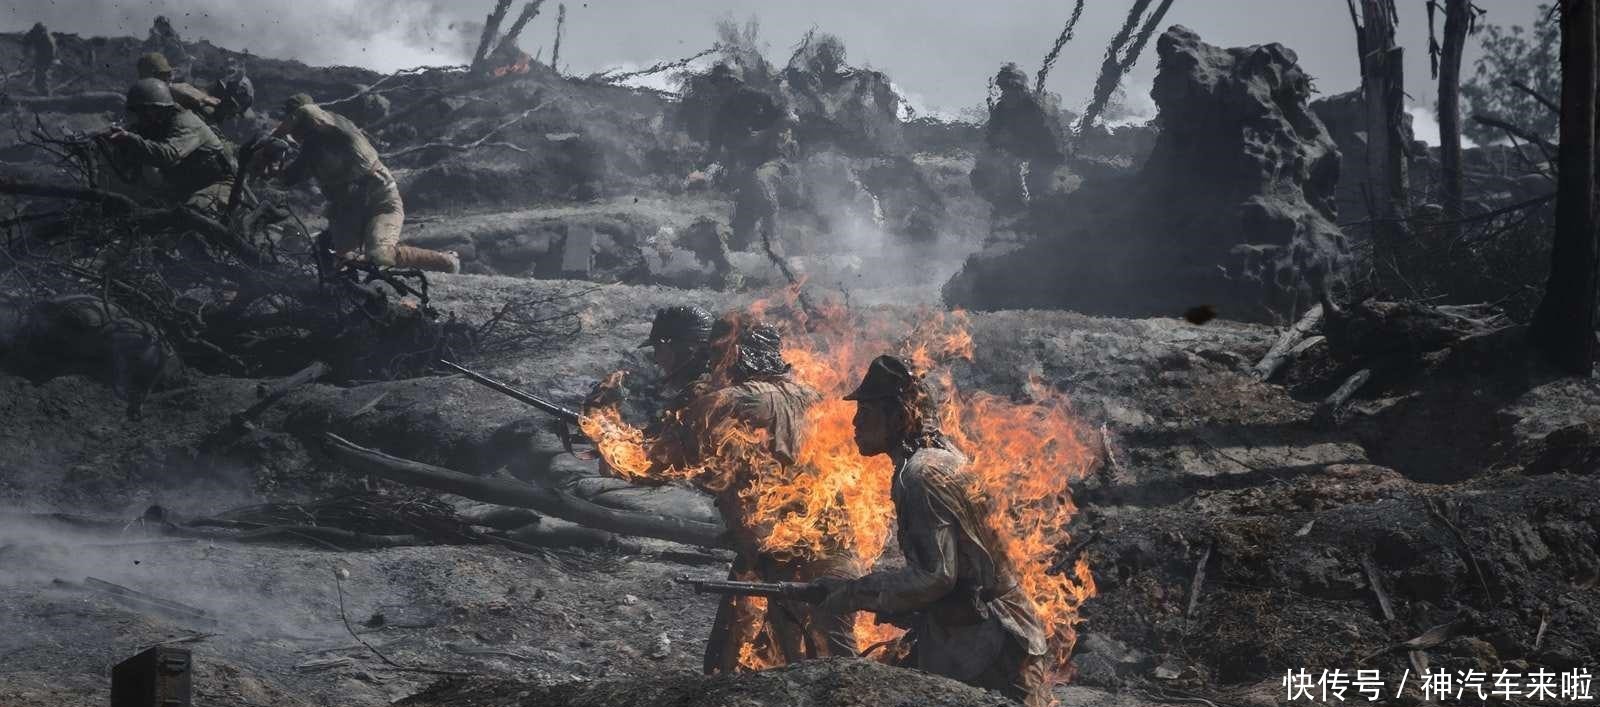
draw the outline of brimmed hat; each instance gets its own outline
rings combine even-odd
[[[844,396],[844,400],[858,401],[900,397],[917,385],[919,378],[903,360],[891,355],[881,355],[872,362],[858,387],[852,392]]]

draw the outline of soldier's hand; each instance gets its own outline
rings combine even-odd
[[[830,577],[823,577],[810,581],[812,587],[826,594],[819,606],[823,611],[837,615],[847,614],[855,611],[859,608],[854,604],[850,580]]]
[[[108,129],[102,136],[107,140],[113,142],[118,142],[126,140],[132,137],[132,134],[120,127],[115,126]]]

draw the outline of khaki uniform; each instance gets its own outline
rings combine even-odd
[[[820,399],[813,391],[782,375],[738,383],[702,394],[686,406],[678,416],[679,424],[663,426],[650,452],[657,465],[685,468],[706,463],[717,450],[708,447],[732,431],[755,447],[738,449],[737,457],[751,461],[736,468],[710,468],[693,480],[697,486],[715,495],[718,508],[733,536],[738,555],[729,577],[736,579],[768,581],[808,581],[823,577],[846,579],[858,576],[858,561],[843,537],[830,538],[831,544],[820,552],[764,550],[759,546],[772,530],[754,520],[740,495],[763,478],[786,478],[815,472],[796,463],[806,432],[806,411]],[[719,607],[703,663],[707,673],[729,673],[738,668],[741,645],[759,622],[767,624],[767,656],[786,662],[830,656],[854,656],[853,614],[835,615],[805,603],[770,601],[760,616],[747,603],[728,596]],[[833,519],[835,527],[847,527],[844,517]]]
[[[359,251],[381,267],[408,267],[447,272],[452,270],[452,261],[445,253],[399,245],[404,218],[404,209],[397,183],[364,133],[347,119],[313,104],[307,104],[294,110],[275,132],[276,136],[293,135],[302,142],[301,155],[288,170],[287,181],[292,183],[308,176],[315,178],[327,201],[325,212],[334,249],[340,252]]]
[[[1047,632],[1018,583],[1017,575],[985,520],[990,509],[971,496],[967,460],[959,453],[930,447],[897,464],[891,492],[896,511],[898,543],[906,559],[906,568],[873,572],[848,586],[850,605],[910,624],[911,652],[903,659],[907,666],[997,691],[1031,706],[1047,704],[1049,697],[1043,692]]]
[[[223,142],[200,117],[190,111],[180,110],[158,131],[149,134],[137,133],[122,144],[123,155],[136,164],[155,168],[160,174],[173,199],[200,210],[215,213],[225,208],[232,188],[235,166]]]
[[[188,83],[180,82],[170,82],[168,86],[172,94],[174,102],[183,108],[202,116],[211,114],[219,101],[205,91]]]

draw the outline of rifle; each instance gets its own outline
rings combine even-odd
[[[822,587],[808,582],[752,582],[721,580],[697,580],[682,576],[674,579],[676,583],[692,586],[696,594],[710,594],[761,597],[798,601],[810,604],[819,604],[827,598],[827,591]]]
[[[439,363],[460,373],[472,380],[551,415],[564,423],[576,425],[582,416],[577,412],[540,397],[515,388],[449,361],[440,359]]]

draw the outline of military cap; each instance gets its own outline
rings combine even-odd
[[[126,95],[126,108],[131,109],[153,106],[168,107],[175,105],[170,89],[165,81],[157,78],[145,78],[137,81],[131,86]]]
[[[703,345],[709,343],[714,320],[712,313],[698,306],[675,306],[657,310],[649,336],[639,347],[644,348],[686,340]]]
[[[891,355],[881,355],[871,363],[860,384],[855,390],[844,397],[845,400],[857,401],[899,397],[911,390],[919,383],[919,378],[903,360]]]
[[[173,68],[165,55],[160,52],[150,52],[139,57],[136,64],[138,76],[142,78],[168,78],[173,72]]]

